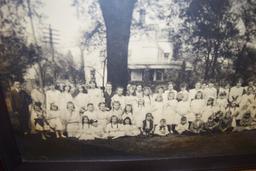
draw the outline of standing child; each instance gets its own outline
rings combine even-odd
[[[126,105],[123,112],[121,116],[122,122],[125,118],[129,117],[127,118],[130,118],[132,123],[136,121],[135,120],[133,112],[133,108],[131,104],[126,104]]]
[[[84,115],[90,117],[88,118],[94,122],[95,121],[97,121],[97,114],[95,110],[94,104],[92,103],[88,103],[87,106],[87,111],[82,114],[83,117]]]
[[[188,96],[185,92],[185,94],[181,93],[178,93],[177,96],[178,104],[177,102],[176,110],[177,114],[176,117],[177,115],[176,122],[174,122],[178,124],[183,116],[187,117],[186,116],[190,113],[190,104],[188,100]]]
[[[242,94],[243,96],[244,88],[242,86],[242,81],[243,80],[239,79],[235,86],[230,89],[229,100],[230,102],[234,103],[239,106],[241,100]]]
[[[129,118],[131,117],[127,117],[125,118],[124,118],[123,122],[122,131],[123,131],[125,136],[136,136],[140,134],[140,130],[133,124],[131,119]]]
[[[118,123],[119,121],[117,116],[116,115],[112,115],[110,119],[110,123],[108,124],[107,125],[105,129],[105,131],[107,135],[108,138],[114,139],[124,136],[124,132],[122,130],[122,125]]]
[[[160,122],[161,123],[157,125],[155,129],[154,134],[161,136],[166,136],[170,133],[168,127],[166,123],[166,120],[165,119],[161,119]]]
[[[66,129],[68,137],[76,137],[79,130],[80,117],[78,112],[75,109],[75,104],[74,106],[73,102],[69,101],[67,104],[66,117],[65,122],[66,120]]]
[[[121,106],[120,105],[121,109],[124,108],[126,102],[125,101],[125,96],[123,95],[123,91],[124,91],[122,87],[117,87],[116,92],[116,94],[112,97],[111,102],[112,100],[112,103],[116,101],[118,101],[119,102]],[[113,104],[112,105],[113,107]]]
[[[214,98],[209,97],[207,101],[206,105],[202,110],[202,117],[201,119],[205,122],[207,122],[209,117],[216,112],[216,107],[214,105]]]
[[[108,122],[109,111],[108,113],[105,102],[100,102],[98,106],[99,110],[97,112],[96,120],[97,120],[99,125],[103,127],[105,127]]]
[[[167,100],[164,106],[164,115],[166,119],[167,124],[175,124],[176,112],[176,106],[178,102],[175,98],[175,94],[174,92],[170,92],[168,95]]]
[[[154,131],[154,126],[155,128],[154,124],[153,117],[151,113],[147,113],[145,117],[145,121],[144,119],[141,129],[142,134],[146,136],[148,136],[152,135]]]
[[[203,98],[203,92],[201,91],[197,91],[194,98],[192,100],[190,104],[190,112],[187,117],[188,119],[188,121],[192,122],[195,118],[195,114],[197,113],[202,114],[203,109],[205,105],[205,100]]]
[[[119,120],[121,120],[122,112],[123,112],[121,107],[121,103],[118,101],[113,101],[112,106],[112,110],[108,113],[110,114],[109,118],[114,115],[118,117]]]
[[[208,84],[208,87],[204,90],[205,96],[205,98],[203,98],[207,101],[209,98],[213,98],[215,101],[217,97],[217,89],[215,87],[213,82],[211,80]]]
[[[163,100],[163,96],[161,95],[159,95],[155,97],[155,100],[153,106],[154,111],[153,115],[154,117],[154,121],[157,123],[161,121],[159,120],[163,118],[164,105],[165,105]]]
[[[143,94],[144,94],[143,99],[144,99],[144,103],[145,107],[149,108],[153,104],[153,100],[152,91],[150,87],[144,87]],[[140,97],[139,99],[141,99]]]

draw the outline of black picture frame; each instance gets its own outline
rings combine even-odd
[[[0,89],[0,107],[1,113],[0,118],[1,142],[1,159],[5,170],[27,170],[25,171],[34,170],[78,170],[112,170],[110,171],[117,170],[127,171],[136,170],[201,170],[232,170],[251,169],[256,168],[256,161],[255,163],[256,154],[232,155],[228,156],[202,157],[199,158],[195,157],[170,159],[172,158],[160,159],[162,158],[157,159],[133,160],[134,159],[124,160],[110,160],[102,161],[92,160],[88,161],[84,160],[74,161],[75,160],[65,161],[23,161],[19,152],[14,136],[11,125],[8,112],[6,106],[2,89]]]

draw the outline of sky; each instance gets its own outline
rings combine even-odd
[[[75,7],[71,6],[72,0],[45,0],[43,1],[44,5],[41,7],[41,11],[45,17],[42,21],[44,25],[37,25],[36,30],[37,33],[40,37],[40,33],[44,30],[46,31],[50,24],[52,28],[57,30],[56,33],[59,36],[56,36],[56,41],[58,44],[56,45],[56,49],[62,53],[66,53],[70,50],[72,53],[75,59],[79,56],[79,51],[78,47],[80,26],[79,22],[76,16],[76,11]]]

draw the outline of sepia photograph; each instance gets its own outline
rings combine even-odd
[[[239,155],[256,153],[256,0],[59,0],[0,0],[0,82],[16,142],[22,158],[26,160],[99,160],[136,160],[158,158],[177,158]]]

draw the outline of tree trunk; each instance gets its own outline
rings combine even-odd
[[[130,34],[130,28],[132,16],[133,11],[136,0],[99,0],[100,7],[102,12],[106,27],[107,37],[107,80],[113,84],[113,87],[120,86],[126,87],[128,80],[129,75],[128,74],[128,46]]]

